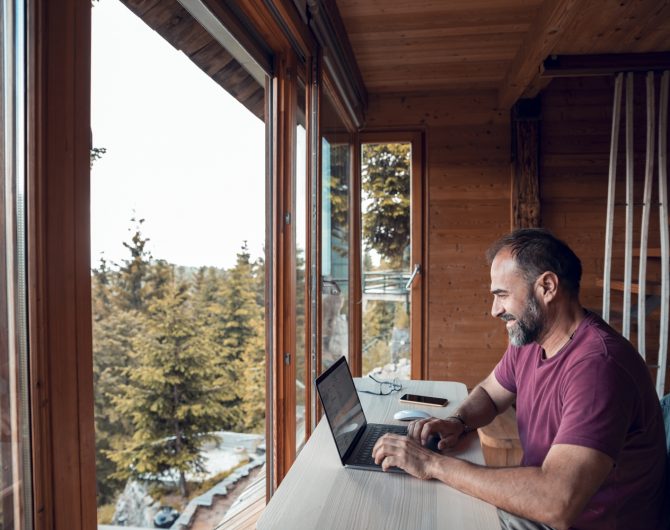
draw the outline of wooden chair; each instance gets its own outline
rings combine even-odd
[[[516,419],[515,408],[509,407],[506,411],[499,415],[488,425],[479,429],[478,432],[485,460],[487,465],[492,467],[515,466],[520,465],[523,454],[520,442]]]

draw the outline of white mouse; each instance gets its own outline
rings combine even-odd
[[[420,410],[400,410],[393,415],[394,419],[402,421],[410,421],[414,420],[430,418],[431,416],[430,414],[424,411]]]

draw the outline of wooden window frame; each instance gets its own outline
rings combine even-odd
[[[27,188],[30,369],[33,463],[34,519],[36,528],[91,529],[97,526],[91,311],[90,244],[90,140],[91,4],[80,0],[28,0],[28,179]],[[294,258],[285,252],[293,240],[281,231],[287,206],[286,176],[291,174],[295,138],[283,136],[295,118],[287,104],[295,95],[294,81],[279,72],[291,53],[306,63],[306,110],[318,116],[318,97],[311,98],[312,90],[319,90],[320,69],[311,67],[317,45],[287,0],[273,3],[278,12],[271,13],[264,0],[252,0],[239,6],[275,53],[276,76],[268,83],[271,112],[266,119],[273,121],[266,137],[271,140],[271,189],[266,200],[273,218],[269,219],[272,267],[266,293],[271,304],[266,320],[271,334],[267,342],[272,363],[268,368],[268,412],[267,429],[271,444],[268,498],[278,485],[295,457],[295,424],[291,430],[286,418],[295,413],[295,396],[288,389],[296,384],[294,363],[284,370],[283,353],[296,350],[290,339],[292,313],[291,282],[287,275],[295,267]],[[313,314],[314,281],[311,277],[306,286],[306,375],[309,379],[306,392],[306,437],[314,428],[313,358],[319,319]],[[318,182],[313,171],[320,166],[318,146],[309,140],[318,131],[306,120],[308,183]],[[311,230],[315,205],[308,185],[307,240],[310,249],[320,236]],[[311,264],[309,251],[306,255],[306,278],[318,273],[318,264]],[[285,25],[275,21],[284,16]]]
[[[96,500],[91,311],[90,248],[90,59],[91,3],[75,0],[29,0],[27,4],[28,64],[28,131],[27,232],[28,250],[30,378],[32,423],[34,522],[36,528],[88,530],[97,526]]]
[[[278,57],[274,82],[275,102],[273,149],[274,185],[274,246],[277,259],[272,273],[276,279],[274,290],[275,307],[272,319],[273,337],[273,384],[275,388],[272,405],[273,415],[273,478],[268,490],[269,497],[286,474],[296,457],[296,354],[305,354],[305,441],[311,434],[315,417],[313,393],[313,333],[314,327],[313,280],[314,270],[311,249],[314,238],[313,227],[313,167],[313,123],[309,118],[313,109],[312,91],[314,87],[311,62],[304,63],[290,51]],[[296,299],[296,211],[294,178],[306,177],[305,218],[305,253],[304,344],[304,352],[297,352]],[[298,81],[305,84],[306,175],[296,176],[296,142]],[[286,363],[287,353],[291,362]]]

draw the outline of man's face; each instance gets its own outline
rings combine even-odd
[[[543,331],[544,315],[543,308],[537,298],[532,285],[530,285],[518,270],[515,262],[508,250],[504,249],[496,255],[491,267],[491,291],[494,297],[491,314],[505,321],[511,344],[521,346],[536,341]]]

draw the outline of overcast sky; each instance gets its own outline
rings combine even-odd
[[[93,146],[106,148],[106,154],[94,164],[91,177],[92,265],[96,265],[101,257],[117,262],[128,254],[122,243],[130,238],[131,217],[145,218],[143,233],[150,238],[149,247],[153,255],[179,265],[231,267],[244,240],[248,241],[253,258],[262,255],[264,236],[264,155],[265,149],[264,124],[205,74],[182,53],[176,50],[117,0],[99,0],[93,7],[92,68],[92,124]]]

